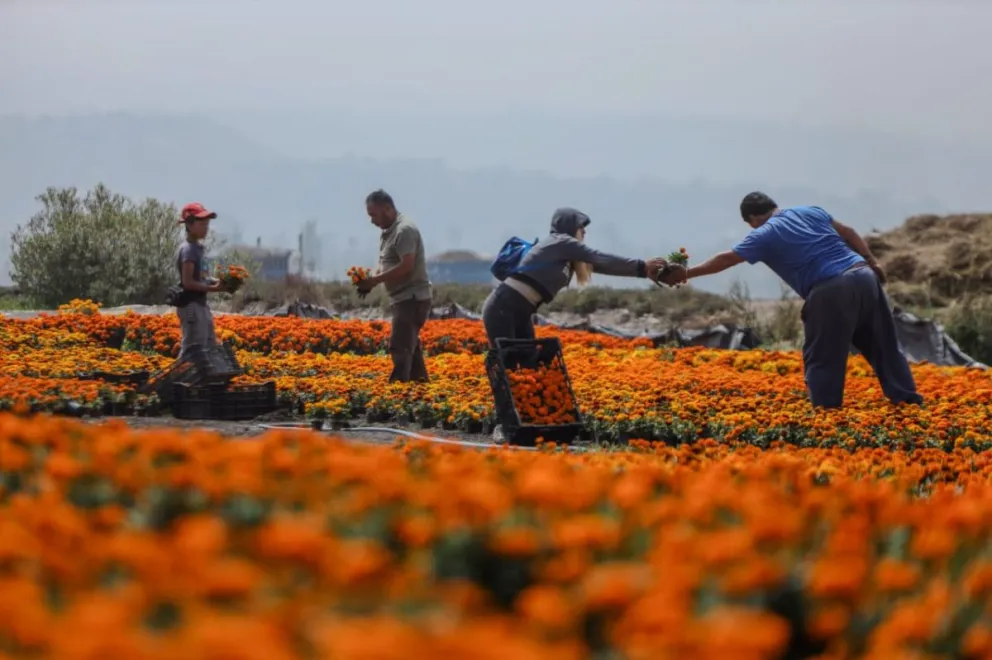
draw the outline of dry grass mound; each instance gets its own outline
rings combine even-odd
[[[470,263],[488,261],[490,260],[475,252],[468,250],[452,250],[435,255],[428,260],[434,263]]]
[[[869,246],[887,272],[890,280],[888,292],[898,304],[908,307],[942,308],[968,297],[992,294],[992,215],[982,214],[944,216],[920,215],[911,217],[899,228],[866,238]]]

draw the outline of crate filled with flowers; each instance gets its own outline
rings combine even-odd
[[[497,347],[490,351],[486,359],[486,371],[494,397],[496,419],[510,443],[520,445],[533,445],[542,440],[566,445],[576,439],[583,430],[583,420],[567,372],[559,338],[544,338],[532,340],[517,340],[497,339]]]

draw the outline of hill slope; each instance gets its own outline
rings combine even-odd
[[[963,214],[945,216],[919,215],[908,218],[901,227],[866,238],[870,247],[887,273],[890,281],[888,292],[895,302],[909,307],[943,308],[970,295],[992,294],[992,214]]]

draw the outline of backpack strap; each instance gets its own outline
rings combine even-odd
[[[525,266],[519,266],[510,272],[508,276],[510,275],[528,272],[545,266],[547,262],[539,261]],[[527,253],[528,253],[536,247],[540,239],[536,237],[531,246]]]

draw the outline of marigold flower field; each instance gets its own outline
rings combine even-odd
[[[315,433],[283,431],[248,439],[229,439],[210,432],[134,431],[118,419],[102,425],[26,412],[62,411],[72,401],[95,413],[109,401],[152,415],[157,405],[126,387],[76,379],[81,372],[156,370],[170,363],[180,336],[175,318],[72,312],[24,321],[0,320],[0,407],[17,412],[0,414],[0,658],[341,659],[472,658],[476,659],[693,658],[988,658],[992,656],[992,459],[989,427],[990,375],[979,371],[914,365],[924,408],[887,405],[863,360],[851,360],[845,410],[814,414],[805,400],[799,354],[652,348],[643,342],[541,328],[540,335],[559,334],[581,412],[600,438],[630,440],[610,448],[469,449],[412,442],[390,446],[361,445]],[[285,401],[302,400],[312,415],[372,415],[471,428],[492,419],[492,404],[483,369],[484,333],[473,321],[431,321],[423,332],[431,384],[387,384],[386,323],[219,317],[218,332],[236,347],[248,381],[275,380]]]
[[[603,440],[634,438],[678,442],[707,437],[723,441],[742,441],[764,446],[776,439],[801,446],[966,447],[982,450],[992,447],[990,410],[992,379],[987,372],[929,365],[913,366],[920,391],[927,400],[925,408],[889,406],[868,366],[860,357],[850,361],[845,410],[815,414],[807,402],[799,352],[652,348],[647,340],[626,340],[595,334],[539,326],[538,336],[561,336],[569,377],[587,424]],[[481,323],[465,320],[428,321],[422,336],[432,382],[414,385],[386,383],[391,364],[386,352],[389,323],[373,321],[221,316],[215,320],[220,338],[236,347],[238,360],[246,369],[243,382],[275,381],[283,401],[303,403],[311,415],[345,418],[364,415],[378,421],[394,419],[473,430],[493,420],[493,403],[483,364],[486,341]],[[75,379],[79,375],[97,370],[107,372],[156,371],[169,365],[178,350],[180,334],[176,317],[129,314],[116,316],[87,312],[43,316],[29,320],[0,319],[0,409],[27,407],[36,411],[61,411],[70,400],[98,412],[108,400],[142,412],[156,413],[155,401],[135,395],[133,388]]]

